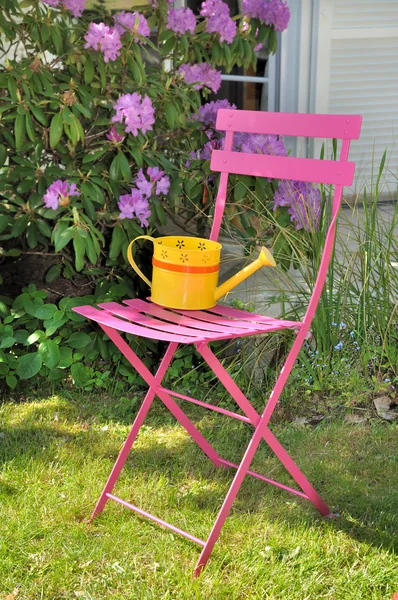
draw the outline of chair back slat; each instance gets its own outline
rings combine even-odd
[[[220,150],[213,150],[210,167],[212,171],[255,176],[269,178],[284,179],[326,184],[351,185],[354,177],[355,163],[351,162],[301,158],[231,152]]]
[[[357,139],[360,134],[362,119],[361,115],[345,115],[277,113],[271,112],[247,111],[220,109],[217,114],[216,129],[225,131],[241,132],[263,134],[269,134],[318,138]]]

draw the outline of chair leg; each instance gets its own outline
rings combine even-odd
[[[101,325],[101,327],[135,369],[153,390],[160,399],[191,436],[203,451],[217,467],[222,466],[221,458],[213,447],[209,443],[172,398],[165,389],[161,388],[160,381],[150,372],[117,331],[107,326]]]
[[[326,517],[331,515],[331,512],[329,508],[316,491],[281,444],[268,427],[265,427],[263,435],[264,439],[271,449],[279,459],[283,465],[302,490],[307,495],[308,499],[321,514]]]
[[[138,412],[128,435],[124,443],[104,488],[90,518],[90,521],[94,519],[96,515],[102,512],[108,499],[107,494],[111,493],[115,485],[121,471],[126,461],[132,446],[138,434],[140,428],[146,416],[156,394],[156,390],[152,387],[150,387]],[[155,380],[160,384],[171,361],[178,345],[175,343],[171,343],[168,348],[156,373]]]
[[[248,418],[256,429],[253,438],[260,432],[264,440],[279,459],[288,472],[301,488],[315,507],[317,508],[322,515],[326,516],[330,515],[330,509],[317,493],[313,487],[292,459],[267,426],[272,413],[265,408],[261,417],[256,411],[214,354],[206,344],[197,345],[197,350],[205,360],[209,366],[217,376],[222,384]],[[211,548],[213,547],[216,540],[238,490],[240,485],[236,489],[236,494],[230,496],[232,499],[224,518],[221,522]],[[201,555],[206,558],[205,563],[210,554],[211,550],[205,553],[207,544]],[[249,464],[242,475],[242,480],[250,464]],[[233,483],[237,480],[238,474],[237,472]],[[231,487],[228,494],[231,494],[232,486]],[[272,399],[274,404],[275,398]]]
[[[250,441],[240,464],[230,487],[222,505],[212,529],[195,567],[194,576],[199,576],[202,570],[206,564],[209,558],[234,501],[249,468],[263,434],[262,432],[261,423],[259,423]]]

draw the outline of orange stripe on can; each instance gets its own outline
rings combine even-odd
[[[180,265],[172,263],[167,263],[159,260],[153,257],[152,260],[152,265],[161,269],[169,271],[190,274],[204,274],[215,273],[219,271],[219,265],[205,266],[188,266]]]

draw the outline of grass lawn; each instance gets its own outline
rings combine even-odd
[[[56,600],[60,599],[113,600],[220,599],[347,600],[390,599],[398,589],[398,425],[374,420],[365,425],[352,425],[335,422],[311,428],[290,425],[273,427],[275,433],[340,518],[323,520],[308,502],[247,476],[204,573],[196,581],[190,576],[201,548],[110,501],[93,524],[86,523],[127,432],[136,407],[113,399],[61,394],[56,396],[3,404],[0,408],[0,459],[2,466],[0,481],[0,598],[10,600]],[[114,493],[206,540],[234,472],[216,469],[158,402],[151,410]],[[251,433],[247,425],[187,405],[191,418],[222,456],[238,462]],[[269,476],[289,484],[289,477],[264,445],[258,452],[252,467]]]

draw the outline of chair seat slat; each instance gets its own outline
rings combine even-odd
[[[209,320],[200,319],[200,315],[201,311],[188,311],[165,309],[151,302],[145,302],[138,299],[124,301],[124,303],[138,310],[157,317],[165,321],[169,321],[174,323],[205,332],[212,332],[225,333],[226,329],[224,321],[222,321],[222,325],[218,324],[219,319]],[[230,325],[229,332],[233,334],[239,334],[243,331],[236,322],[231,320]],[[242,324],[242,326],[245,330],[248,327]]]

